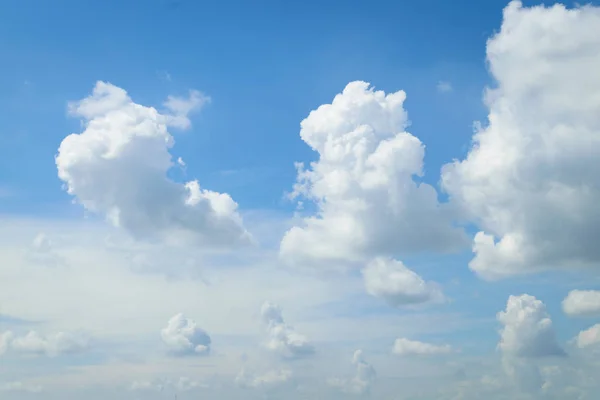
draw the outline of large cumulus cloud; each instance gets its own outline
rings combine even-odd
[[[562,5],[526,8],[518,1],[513,1],[505,8],[501,30],[487,42],[487,61],[498,86],[487,91],[485,99],[489,109],[488,126],[478,128],[473,138],[473,146],[465,159],[445,166],[442,175],[443,187],[468,218],[481,227],[473,242],[474,259],[470,262],[470,268],[484,278],[493,279],[552,268],[574,268],[600,265],[600,249],[596,241],[600,234],[600,150],[600,54],[600,7],[587,7],[568,9]]]
[[[406,96],[403,91],[388,94],[375,90],[365,81],[350,82],[333,100],[331,104],[325,104],[313,111],[302,121],[300,135],[303,141],[318,153],[318,160],[306,167],[300,163],[293,195],[316,203],[316,213],[303,219],[301,223],[289,230],[282,239],[280,253],[288,261],[302,265],[309,263],[343,264],[363,260],[368,256],[389,256],[403,252],[415,252],[434,249],[444,251],[453,249],[462,244],[464,238],[461,231],[451,225],[451,213],[438,202],[436,190],[432,186],[415,182],[414,177],[423,175],[424,146],[418,138],[405,131],[408,121],[403,105]]]
[[[170,150],[175,140],[168,130],[169,125],[185,129],[190,124],[187,114],[204,103],[199,92],[190,92],[190,99],[170,98],[165,105],[168,111],[163,114],[154,108],[136,104],[123,89],[104,82],[98,82],[90,96],[69,106],[71,113],[83,119],[84,132],[70,134],[61,142],[56,159],[59,177],[65,184],[67,191],[89,211],[104,215],[113,225],[124,228],[137,237],[165,239],[171,241],[189,240],[197,244],[226,246],[250,242],[250,237],[243,227],[241,218],[237,211],[237,204],[228,194],[220,193],[201,188],[197,180],[179,184],[166,175],[173,164]]]

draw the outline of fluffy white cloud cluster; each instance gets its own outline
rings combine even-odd
[[[473,138],[474,144],[466,159],[444,166],[442,174],[442,185],[466,216],[481,228],[473,243],[474,258],[469,267],[486,280],[551,268],[598,267],[600,259],[600,247],[596,244],[600,231],[600,174],[600,89],[600,7],[568,8],[559,4],[549,7],[524,8],[520,1],[512,1],[505,9],[501,30],[487,42],[487,61],[498,87],[487,91],[485,100],[489,108],[488,126],[478,128]]]
[[[295,331],[293,327],[285,323],[280,307],[270,302],[265,302],[261,308],[261,319],[265,325],[267,338],[264,344],[265,348],[277,354],[284,358],[295,358],[310,355],[314,353],[314,347],[310,342],[307,337]]]
[[[183,314],[179,313],[171,318],[165,328],[161,330],[161,337],[163,341],[167,346],[171,354],[176,356],[199,355],[206,355],[210,352],[211,340],[210,336],[192,320],[185,317]]]
[[[354,395],[364,395],[370,392],[376,378],[376,372],[373,366],[365,360],[362,350],[356,350],[354,353],[352,362],[356,369],[355,377],[349,378],[332,378],[327,381],[329,385],[337,388],[343,392]]]
[[[22,354],[41,355],[52,357],[67,354],[78,353],[89,349],[89,342],[88,338],[81,334],[65,332],[59,332],[55,334],[45,336],[35,331],[31,331],[23,336],[17,336],[9,331],[0,334],[0,355],[5,353],[9,350]]]
[[[90,96],[69,106],[71,113],[84,119],[85,127],[83,133],[69,135],[61,142],[56,159],[59,178],[64,181],[69,194],[73,195],[87,210],[102,214],[115,226],[122,227],[139,238],[157,238],[169,241],[191,241],[196,244],[225,246],[251,242],[251,237],[243,227],[241,218],[237,211],[237,204],[229,195],[201,189],[197,181],[178,183],[168,178],[167,173],[173,164],[170,149],[175,141],[167,129],[170,124],[179,127],[190,126],[186,115],[204,102],[198,92],[191,92],[189,100],[170,97],[165,106],[173,113],[162,114],[153,108],[134,103],[125,90],[105,82],[98,82]]]
[[[436,355],[449,354],[454,351],[452,347],[448,345],[437,345],[411,340],[403,338],[396,339],[392,350],[393,354],[402,356],[421,355],[425,356],[428,355]]]
[[[519,296],[510,296],[507,302],[506,309],[497,314],[498,321],[503,325],[500,342],[498,346],[504,354],[509,356],[531,358],[550,356],[563,356],[564,352],[558,344],[550,317],[543,302],[530,295],[524,294]]]
[[[600,344],[600,324],[597,324],[587,329],[582,331],[578,335],[576,339],[576,343],[579,348],[585,348],[591,346]]]
[[[369,262],[362,272],[367,293],[383,299],[389,304],[394,307],[406,306],[427,303],[438,303],[444,301],[444,296],[439,286],[432,282],[426,282],[417,274],[413,271],[409,269],[401,262],[390,258],[378,257]]]
[[[404,131],[409,122],[403,106],[406,97],[403,91],[388,94],[372,89],[367,82],[357,81],[348,84],[343,91],[335,97],[331,104],[322,105],[301,122],[301,139],[318,153],[318,159],[307,168],[299,163],[297,181],[292,196],[300,196],[314,202],[317,208],[316,215],[305,218],[300,226],[295,226],[286,233],[281,242],[280,253],[285,260],[300,265],[321,261],[325,265],[362,261],[371,256],[390,256],[403,252],[416,252],[424,250],[450,250],[465,243],[463,232],[453,227],[448,209],[438,203],[436,190],[430,185],[417,183],[412,179],[423,174],[424,147],[418,138]]]
[[[600,291],[594,290],[571,290],[562,303],[563,310],[567,315],[574,316],[591,316],[600,315]]]
[[[270,389],[281,386],[290,382],[293,377],[292,371],[287,369],[273,370],[268,371],[260,375],[256,375],[248,374],[245,369],[242,369],[235,379],[235,384],[240,387],[260,389]]]

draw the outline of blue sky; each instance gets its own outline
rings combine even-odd
[[[436,182],[440,165],[465,153],[470,138],[472,121],[486,117],[480,94],[484,85],[489,82],[484,61],[485,40],[498,27],[505,1],[491,1],[478,5],[439,1],[431,4],[408,2],[381,2],[367,8],[359,2],[306,2],[296,5],[273,2],[258,8],[244,1],[207,4],[192,1],[170,2],[62,2],[60,7],[35,1],[31,4],[8,2],[2,5],[2,51],[10,61],[2,70],[3,104],[14,118],[3,118],[2,132],[20,132],[14,146],[25,146],[34,140],[39,153],[13,152],[24,164],[28,184],[45,188],[42,200],[58,202],[67,198],[56,183],[51,156],[65,131],[74,130],[78,122],[64,117],[65,101],[82,97],[96,80],[105,80],[126,88],[142,104],[160,104],[166,94],[185,92],[190,87],[198,88],[213,97],[213,104],[194,120],[193,130],[203,133],[179,138],[176,153],[188,160],[188,171],[218,190],[226,190],[250,208],[279,208],[281,191],[288,189],[295,174],[292,161],[314,159],[314,155],[297,137],[299,122],[310,109],[327,101],[347,83],[360,78],[388,91],[406,90],[413,128],[428,146],[426,180]],[[219,171],[248,170],[270,177],[253,179],[253,188],[241,187],[238,176],[223,178]],[[439,80],[452,82],[454,92],[442,97],[435,89]],[[22,178],[14,173],[2,179],[19,186]],[[2,161],[12,166],[13,158]]]
[[[600,130],[597,69],[600,65],[600,2],[579,9],[574,2],[505,1],[302,1],[70,1],[48,2],[27,0],[0,2],[0,138],[4,150],[0,163],[0,373],[10,371],[0,388],[11,399],[71,396],[159,396],[166,391],[204,394],[208,398],[315,398],[399,398],[399,382],[414,375],[401,399],[592,398],[600,390],[583,379],[600,371],[590,355],[600,349],[600,279],[596,246],[600,184],[597,178]],[[294,162],[303,162],[308,176],[297,171]],[[569,378],[556,380],[556,369]]]

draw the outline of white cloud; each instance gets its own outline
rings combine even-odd
[[[297,180],[292,197],[302,197],[314,202],[317,207],[316,215],[305,218],[286,233],[281,242],[280,252],[285,261],[301,265],[322,261],[319,265],[334,265],[338,263],[364,262],[365,258],[377,255],[388,256],[402,252],[415,252],[434,249],[444,251],[454,249],[464,243],[463,232],[451,226],[451,215],[445,206],[438,203],[436,190],[430,185],[416,183],[412,178],[423,174],[424,147],[418,138],[404,131],[409,123],[403,105],[406,96],[403,91],[389,94],[373,90],[367,82],[356,81],[348,84],[341,94],[337,95],[331,104],[324,104],[302,121],[300,135],[303,141],[318,153],[319,159],[307,168],[299,163]]]
[[[171,354],[178,356],[193,355],[206,355],[210,352],[211,340],[210,336],[191,319],[187,319],[184,315],[180,313],[172,317],[168,322],[167,327],[161,330],[161,337],[163,341],[168,347]]]
[[[6,353],[14,336],[14,335],[11,331],[8,331],[0,333],[0,356],[1,356]]]
[[[84,118],[85,128],[82,133],[69,135],[61,142],[56,159],[59,178],[65,182],[68,193],[74,196],[87,210],[104,215],[114,226],[121,227],[140,238],[156,238],[178,242],[188,239],[198,244],[226,246],[249,242],[251,238],[243,227],[241,218],[237,211],[237,205],[229,195],[201,189],[197,181],[192,181],[182,184],[170,180],[166,174],[173,164],[169,150],[175,141],[166,127],[194,107],[179,99],[171,98],[167,103],[170,109],[180,113],[174,116],[161,114],[155,109],[134,103],[124,90],[108,83],[98,82],[91,96],[70,105],[71,114]],[[199,101],[193,96],[191,102],[195,104]]]
[[[130,389],[134,391],[162,391],[163,389],[163,385],[161,382],[153,381],[134,381],[131,385]]]
[[[52,243],[48,237],[43,233],[40,233],[34,238],[33,243],[33,248],[38,251],[44,253],[50,252],[52,249]]]
[[[65,263],[64,259],[55,251],[54,244],[46,234],[41,232],[35,236],[27,254],[27,257],[36,264],[48,267],[54,267],[63,266]]]
[[[157,333],[176,312],[192,317],[204,328],[210,328],[210,335],[238,335],[256,338],[257,316],[266,297],[276,299],[278,303],[304,314],[308,311],[363,292],[362,282],[358,277],[342,276],[335,280],[325,280],[280,267],[275,253],[246,248],[227,255],[193,247],[175,247],[141,243],[128,239],[126,234],[93,220],[36,220],[4,218],[0,227],[0,300],[2,314],[14,316],[27,321],[44,321],[44,329],[49,332],[87,330],[98,340],[131,340],[135,343],[143,337],[155,342]],[[61,254],[71,267],[54,269],[32,267],[31,261],[22,256],[22,249],[28,247],[36,233],[41,231],[53,238],[59,238]],[[323,340],[330,340],[342,326],[357,323],[357,317],[350,320],[305,321],[301,333]],[[154,272],[141,274],[131,268],[132,255],[145,253]],[[371,323],[368,331],[354,332],[355,337],[378,334],[378,329],[391,330],[391,321],[382,319]],[[114,235],[112,242],[118,244],[119,248],[105,245],[104,239],[109,233]],[[262,228],[272,234],[274,222]]]
[[[579,348],[584,348],[595,345],[600,344],[600,324],[597,324],[587,329],[582,331],[578,335],[576,339],[576,343]]]
[[[0,383],[0,392],[14,392],[37,393],[41,393],[43,390],[42,386],[30,384],[24,382],[18,381],[14,381],[12,382]]]
[[[438,285],[432,282],[426,282],[417,274],[405,266],[402,262],[388,258],[378,257],[369,262],[367,266],[362,271],[367,292],[373,296],[382,298],[392,306],[397,307],[427,303],[432,303],[445,301],[441,290]]]
[[[235,384],[240,387],[263,389],[270,389],[281,386],[290,382],[293,377],[292,371],[288,369],[272,370],[266,372],[260,375],[256,375],[248,374],[245,369],[242,369],[235,379]]]
[[[437,345],[411,340],[404,338],[399,338],[395,340],[392,352],[397,355],[403,356],[418,355],[434,355],[449,354],[454,351],[452,347],[448,345]]]
[[[35,331],[31,331],[23,336],[15,336],[10,342],[10,349],[16,352],[25,354],[42,355],[53,357],[60,355],[78,353],[89,349],[89,340],[81,334],[65,332],[59,332],[55,334],[45,336]]]
[[[291,326],[285,323],[280,307],[270,302],[265,302],[261,308],[261,318],[266,327],[266,332],[267,338],[264,344],[265,348],[285,358],[295,358],[310,355],[314,353],[314,348],[306,336],[300,334]]]
[[[168,96],[167,100],[165,101],[164,106],[170,111],[171,115],[167,115],[167,123],[172,126],[182,129],[188,129],[191,125],[188,115],[194,111],[199,109],[206,104],[210,102],[210,97],[206,96],[197,90],[190,90],[188,99],[175,96]]]
[[[589,6],[573,9],[558,4],[551,7],[523,7],[521,2],[513,1],[505,8],[502,29],[487,42],[487,60],[497,87],[486,92],[485,102],[489,108],[488,125],[477,129],[473,139],[474,143],[466,159],[446,165],[442,172],[442,186],[470,220],[478,224],[481,230],[475,237],[473,244],[474,257],[469,267],[484,279],[494,279],[546,269],[597,266],[600,260],[600,249],[596,239],[600,231],[600,176],[596,171],[600,170],[600,95],[600,8]]]
[[[567,315],[574,316],[589,316],[600,315],[600,291],[592,290],[571,290],[562,303],[563,310]]]
[[[371,388],[375,382],[376,376],[376,372],[373,366],[365,360],[362,350],[356,350],[354,353],[352,362],[356,369],[354,377],[350,378],[331,378],[327,381],[329,385],[337,388],[343,392],[355,395],[364,395],[370,392]]]
[[[544,386],[544,381],[541,369],[529,359],[518,358],[509,356],[502,358],[502,363],[503,369],[510,382],[515,385],[517,389],[521,392],[532,394],[540,392]]]
[[[131,385],[130,389],[134,391],[156,391],[161,392],[165,391],[184,392],[199,388],[207,388],[208,385],[191,379],[187,377],[180,377],[176,379],[163,379],[147,381],[149,380],[134,381]]]
[[[557,343],[555,334],[551,320],[546,310],[544,303],[532,296],[525,294],[518,296],[510,296],[507,302],[506,309],[497,314],[497,319],[503,326],[501,332],[501,339],[498,347],[507,356],[532,358],[550,356],[563,356],[564,352]]]
[[[454,89],[453,88],[450,82],[446,81],[439,81],[436,87],[439,93],[447,93],[452,91]]]

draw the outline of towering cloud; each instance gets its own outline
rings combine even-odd
[[[518,357],[535,358],[549,356],[563,356],[564,352],[557,343],[555,334],[551,320],[546,310],[544,303],[532,296],[525,294],[518,296],[510,296],[507,302],[506,309],[497,314],[497,319],[503,326],[501,333],[501,339],[498,347],[506,355]]]
[[[363,350],[356,350],[354,353],[352,362],[356,369],[355,375],[351,378],[332,378],[328,380],[329,385],[337,388],[346,393],[356,395],[364,395],[369,393],[376,379],[376,372],[373,366],[365,360]]]
[[[486,92],[485,101],[489,109],[488,126],[478,127],[473,139],[474,145],[465,159],[445,166],[442,173],[442,184],[454,203],[463,209],[464,215],[481,227],[473,242],[474,257],[469,266],[483,278],[494,279],[551,268],[597,267],[600,263],[600,248],[597,244],[600,228],[600,157],[600,71],[600,7],[586,7],[569,9],[559,4],[549,7],[524,8],[520,1],[513,1],[505,8],[501,30],[487,42],[487,61],[498,86]]]
[[[286,233],[281,243],[280,251],[285,260],[302,265],[309,263],[324,265],[362,261],[367,257],[435,249],[444,251],[453,249],[465,242],[462,232],[452,227],[450,215],[446,207],[438,203],[436,190],[430,185],[416,183],[413,178],[423,174],[424,147],[418,138],[405,131],[408,121],[403,105],[406,96],[403,91],[388,94],[372,89],[367,82],[356,81],[348,84],[343,91],[335,97],[331,104],[325,104],[313,111],[302,121],[300,135],[303,141],[318,153],[318,160],[306,167],[299,163],[297,180],[292,197],[301,197],[316,203],[316,214],[305,219]]]
[[[280,307],[270,302],[265,302],[261,308],[261,317],[266,329],[266,339],[264,344],[265,348],[285,358],[295,358],[309,355],[314,353],[314,348],[307,337],[295,331],[293,327],[285,323]]]
[[[498,347],[502,352],[502,365],[507,376],[520,391],[531,393],[539,393],[543,388],[544,381],[542,371],[536,361],[541,358],[555,356],[565,356],[564,352],[557,342],[551,319],[548,314],[544,303],[532,296],[525,294],[518,296],[509,296],[505,311],[497,313],[497,319],[504,326],[500,333],[501,337]]]

